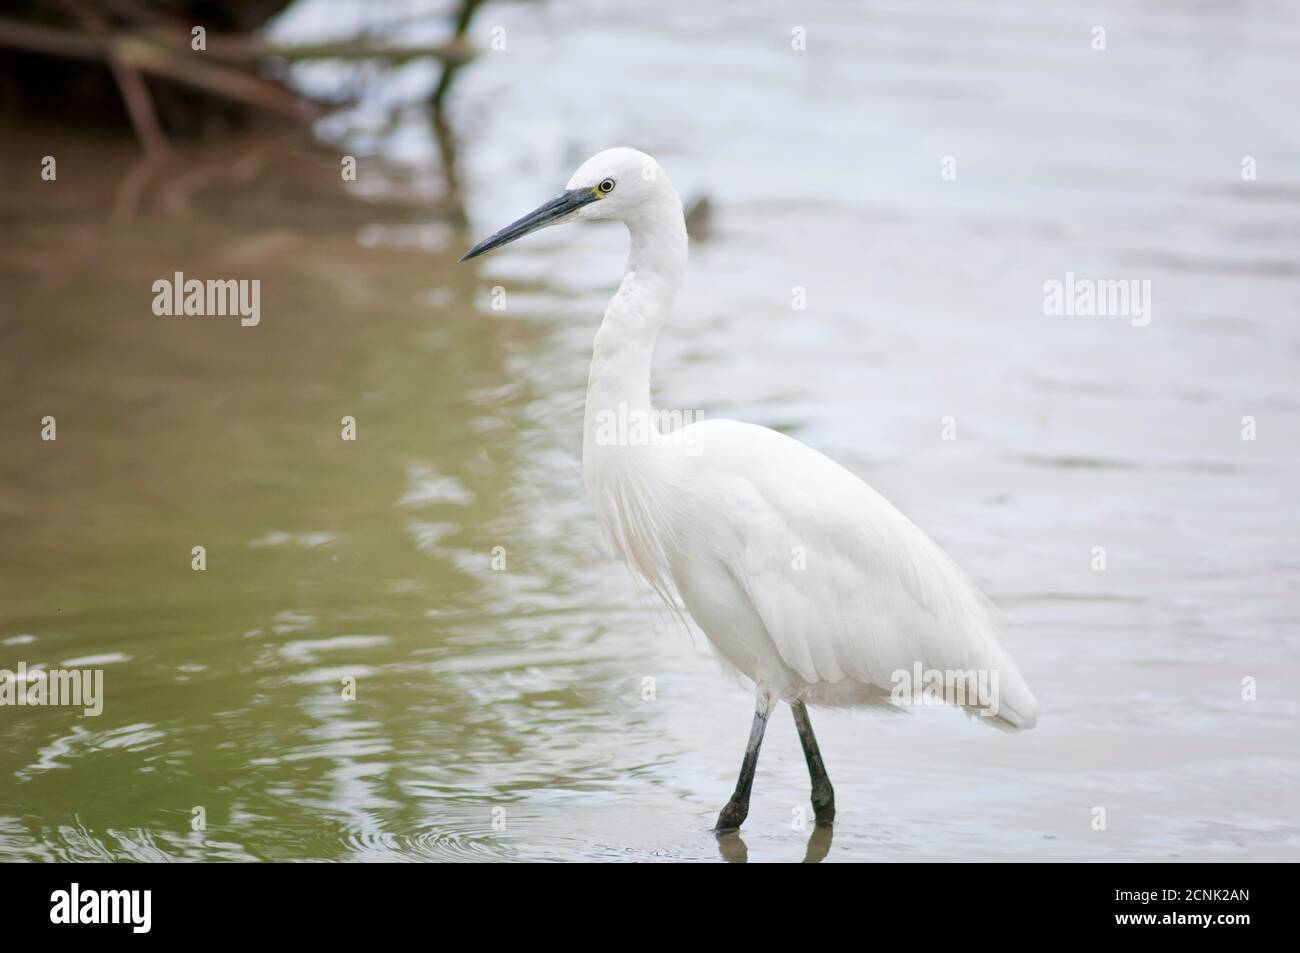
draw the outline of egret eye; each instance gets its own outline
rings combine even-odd
[[[615,186],[615,181],[611,178],[606,178],[599,183],[598,188],[601,193],[606,194],[611,193]]]

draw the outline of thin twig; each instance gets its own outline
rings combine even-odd
[[[200,60],[188,51],[182,52],[160,44],[137,32],[102,36],[77,34],[71,31],[29,25],[9,20],[0,20],[0,45],[71,58],[106,61],[111,55],[136,71],[166,78],[226,98],[294,118],[311,118],[319,114],[319,107],[285,88],[221,63]]]
[[[108,65],[119,88],[131,122],[147,154],[155,157],[167,151],[167,141],[160,124],[147,85],[137,69],[120,55],[111,40],[112,32],[110,24],[99,12],[88,7],[79,0],[64,0],[64,5],[74,12],[91,34],[105,41],[105,54]]]

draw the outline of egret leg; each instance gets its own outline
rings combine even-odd
[[[759,753],[772,704],[772,695],[759,690],[749,739],[736,788],[730,800],[720,813],[715,829],[718,834],[737,830],[746,818],[748,813],[750,795]]]
[[[803,747],[812,785],[811,797],[817,823],[830,825],[835,816],[834,792],[823,762],[805,705],[801,702],[793,702],[792,709],[798,733]]]

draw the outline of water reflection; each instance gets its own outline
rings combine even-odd
[[[833,839],[833,824],[814,823],[810,831],[802,863],[819,863],[829,855]],[[747,863],[749,859],[748,847],[740,830],[717,835],[718,853],[724,861],[730,863]]]

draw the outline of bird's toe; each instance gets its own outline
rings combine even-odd
[[[715,833],[727,833],[737,831],[746,818],[748,811],[748,804],[732,801],[725,806],[720,813],[714,829]]]
[[[812,793],[812,802],[814,809],[814,815],[817,823],[828,825],[833,822],[835,815],[835,804],[833,791],[828,785],[824,788],[815,789]]]

